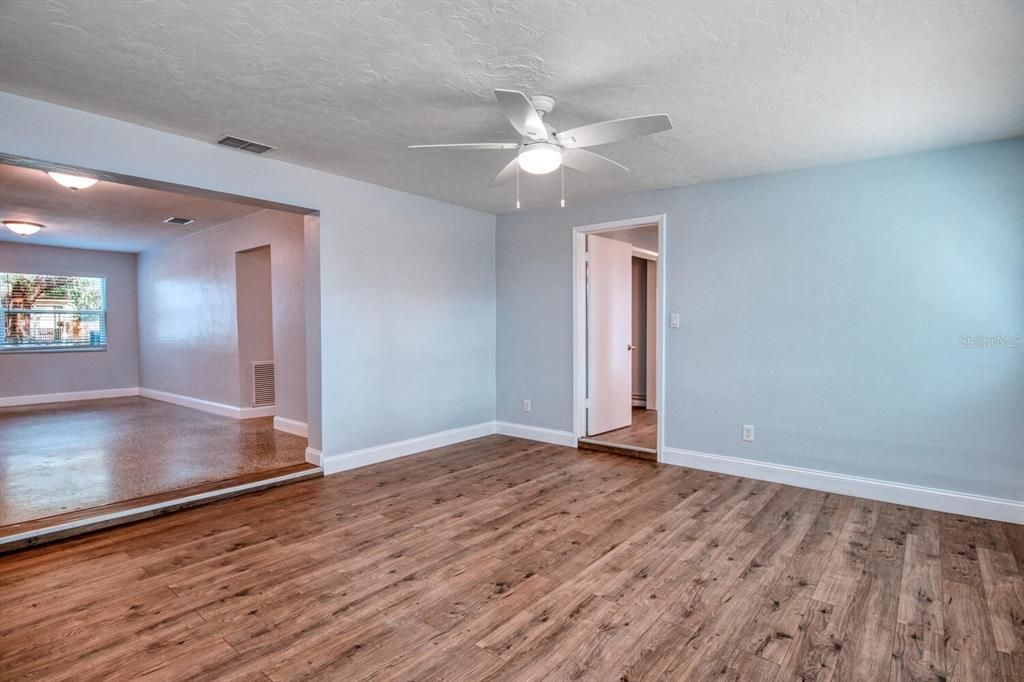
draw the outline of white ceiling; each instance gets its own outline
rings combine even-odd
[[[264,2],[163,0],[157,3],[41,0],[0,4],[0,85],[10,91],[206,140],[228,133],[278,146],[277,158],[493,212],[512,210],[513,189],[486,187],[513,152],[407,152],[406,144],[516,139],[492,100],[495,87],[553,94],[560,101],[548,119],[558,130],[600,120],[650,113],[670,113],[676,129],[653,137],[597,149],[634,170],[625,180],[594,180],[567,170],[567,194],[572,198],[660,187],[1024,135],[1024,3],[1017,0],[833,2],[545,2],[469,0],[448,5],[400,0],[351,3]],[[525,206],[557,201],[557,176],[545,176],[523,184]]]
[[[44,171],[0,163],[0,220],[24,220],[45,225],[45,229],[29,237],[21,237],[0,226],[0,241],[115,251],[140,252],[186,235],[259,210],[252,205],[102,181],[87,189],[73,191],[56,184]],[[187,226],[168,224],[161,221],[172,216],[193,218],[196,222]]]

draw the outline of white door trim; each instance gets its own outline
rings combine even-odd
[[[662,462],[665,404],[665,329],[666,257],[666,213],[622,220],[577,226],[572,229],[573,278],[572,365],[573,370],[572,397],[573,432],[577,438],[585,437],[586,429],[584,402],[586,395],[586,260],[586,234],[618,230],[654,224],[658,225],[658,236],[657,311],[657,405],[659,411],[657,434],[657,459]]]
[[[657,387],[658,389],[659,350],[660,346],[657,333],[658,313],[658,273],[659,269],[657,260],[647,261],[645,276],[645,351],[649,360],[645,365],[646,376],[645,397],[645,409],[659,410]]]
[[[633,246],[632,249],[632,255],[639,258],[652,261],[658,261],[658,254],[652,251]]]

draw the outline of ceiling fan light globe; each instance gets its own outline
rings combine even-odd
[[[552,172],[559,168],[562,163],[562,151],[560,147],[554,144],[546,143],[536,143],[525,146],[518,156],[519,166],[525,172],[533,174],[544,174]]]

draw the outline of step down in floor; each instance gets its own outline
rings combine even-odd
[[[219,482],[203,484],[180,490],[135,499],[21,523],[0,527],[0,555],[10,552],[178,511],[224,499],[269,488],[322,476],[322,468],[304,464],[244,476]]]
[[[616,443],[589,438],[580,438],[577,442],[577,448],[582,449],[596,451],[631,457],[648,461],[657,462],[657,451],[654,449]]]

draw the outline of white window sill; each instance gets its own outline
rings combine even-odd
[[[9,354],[42,353],[94,352],[104,352],[108,349],[106,345],[83,345],[79,346],[50,346],[0,347],[0,355]]]

